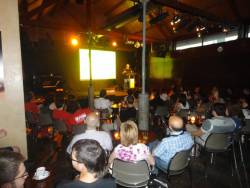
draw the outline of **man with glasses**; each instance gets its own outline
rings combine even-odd
[[[25,159],[24,158],[20,153],[18,153],[11,151],[0,151],[0,187],[3,188],[22,188],[24,187],[24,183],[27,177],[28,177],[28,172],[27,174],[26,169],[23,162],[24,162]]]
[[[113,188],[117,187],[113,179],[103,178],[102,179],[103,175],[105,175],[107,167],[107,158],[106,153],[99,143],[97,141],[88,139],[84,139],[76,142],[73,146],[72,152],[71,155],[72,164],[75,170],[77,170],[80,174],[75,179],[75,180],[67,182],[63,182],[56,187],[58,188]]]

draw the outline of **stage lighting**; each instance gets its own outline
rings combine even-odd
[[[117,42],[115,41],[113,41],[112,44],[113,47],[117,47]]]
[[[76,46],[78,45],[78,39],[76,38],[71,38],[71,45]]]

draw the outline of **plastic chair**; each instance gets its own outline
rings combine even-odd
[[[191,149],[181,151],[175,154],[175,155],[171,160],[169,164],[168,170],[160,169],[162,171],[167,174],[167,180],[170,180],[171,175],[172,176],[179,175],[183,174],[186,169],[188,169],[189,172],[190,184],[192,188],[192,173],[190,163],[190,155],[192,148],[189,148]]]
[[[148,164],[145,160],[140,161],[136,162],[127,162],[117,159],[113,160],[112,175],[115,179],[117,184],[122,186],[129,187],[138,187],[147,186],[150,178],[150,172]]]
[[[210,153],[210,164],[212,165],[214,161],[214,155],[218,153],[231,152],[233,156],[233,165],[231,162],[232,171],[234,166],[236,172],[239,183],[241,188],[242,188],[242,183],[241,181],[237,163],[236,155],[235,150],[235,143],[234,136],[232,132],[228,132],[230,133],[214,133],[210,134],[205,143],[204,150],[205,148],[205,151]],[[208,176],[207,173],[208,164],[206,163],[205,171],[205,175],[206,181]],[[232,173],[233,175],[233,170]]]

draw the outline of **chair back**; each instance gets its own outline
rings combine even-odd
[[[168,117],[169,115],[169,110],[168,106],[164,105],[165,106],[157,106],[155,111],[155,115],[157,115],[163,117]]]
[[[117,159],[115,159],[113,163],[112,172],[112,176],[116,179],[116,183],[123,186],[128,187],[138,187],[147,186],[149,178],[150,178],[149,174],[149,170],[148,163],[144,160],[136,162],[127,162]]]
[[[229,133],[211,133],[207,139],[205,144],[205,148],[207,151],[214,152],[222,152],[226,151],[231,144],[232,144],[232,140],[233,136],[231,132]]]
[[[187,119],[190,111],[189,109],[182,109],[175,114],[183,118]]]
[[[189,150],[184,150],[177,153],[175,155],[171,160],[169,164],[169,175],[173,174],[176,173],[174,174],[179,174],[183,172],[185,168],[189,165],[189,160],[191,149],[187,149]]]

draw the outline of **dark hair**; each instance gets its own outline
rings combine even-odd
[[[72,114],[77,111],[80,107],[79,103],[78,102],[74,100],[70,100],[69,102],[68,100],[67,107],[67,112],[68,112]]]
[[[59,108],[63,107],[65,101],[64,100],[64,95],[60,94],[58,94],[57,96],[56,94],[55,100],[55,104],[57,108]]]
[[[25,99],[24,97],[25,101],[26,102],[30,102],[32,99],[34,95],[35,94],[31,91],[27,92],[25,95]]]
[[[134,95],[133,94],[133,90],[132,89],[128,89],[127,92],[128,96]]]
[[[218,116],[226,116],[226,105],[223,103],[215,103],[212,108],[212,110],[214,110]]]
[[[99,95],[101,96],[99,97],[105,97],[106,95],[106,91],[107,90],[103,89],[101,90]]]
[[[11,151],[0,151],[0,187],[5,184],[13,181],[17,175],[18,173],[20,164],[25,160],[23,156],[19,153]]]
[[[76,152],[75,153],[76,160],[84,164],[89,172],[92,173],[96,173],[98,178],[105,174],[107,163],[106,152],[96,140],[84,139],[82,139],[75,143],[72,148],[74,148],[71,150]]]
[[[182,105],[185,106],[186,106],[187,101],[186,96],[185,94],[180,94],[178,98],[180,103],[184,104]]]
[[[128,97],[127,95],[127,100],[128,104],[133,104],[134,102],[134,97],[130,95]]]

